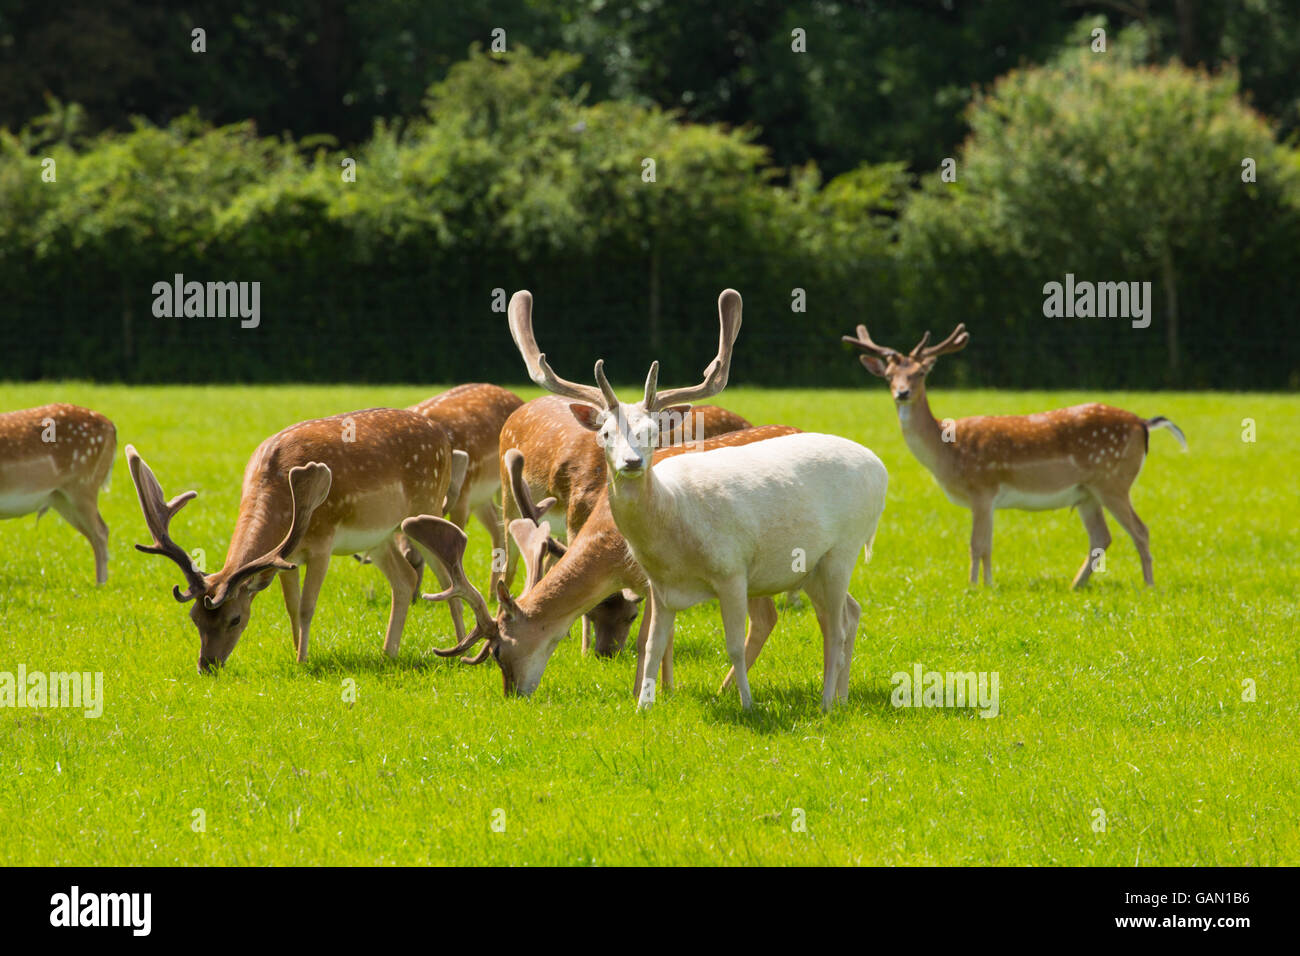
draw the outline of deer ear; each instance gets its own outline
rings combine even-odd
[[[576,420],[587,430],[598,431],[600,427],[600,417],[602,410],[598,409],[591,405],[583,403],[571,403],[569,407]]]
[[[631,589],[625,588],[622,591],[622,595],[625,601],[634,604],[639,604],[643,599],[643,595],[639,594]]]
[[[876,356],[868,354],[860,354],[859,358],[864,367],[873,375],[883,378],[887,377],[886,364]]]
[[[509,590],[504,581],[497,581],[497,593],[498,603],[508,619],[513,618],[517,612],[518,608],[514,600],[510,595]]]

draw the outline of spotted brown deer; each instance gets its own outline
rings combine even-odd
[[[741,324],[741,295],[728,288],[718,298],[720,331],[718,352],[698,385],[660,390],[657,361],[651,364],[641,400],[623,404],[605,377],[603,360],[595,363],[595,387],[559,379],[538,347],[532,329],[532,297],[526,290],[515,293],[509,307],[510,329],[533,382],[571,400],[570,411],[581,424],[597,434],[606,459],[609,503],[616,524],[650,583],[650,627],[638,707],[648,708],[655,700],[655,681],[678,611],[715,597],[719,602],[728,653],[742,707],[751,707],[745,644],[748,600],[802,588],[813,603],[823,635],[823,710],[847,696],[851,659],[861,609],[847,591],[859,550],[869,552],[885,503],[887,472],[870,450],[838,436],[801,433],[697,455],[678,455],[655,465],[653,455],[664,420],[683,413],[687,404],[718,394],[727,384],[734,343]]]
[[[38,517],[51,507],[90,542],[93,552],[97,585],[107,581],[108,529],[98,509],[98,493],[108,486],[116,450],[116,429],[112,422],[99,413],[74,405],[58,402],[36,408],[0,414],[0,518],[13,518],[36,512]]]
[[[494,618],[486,612],[486,604],[461,571],[453,571],[453,590],[426,598],[441,600],[458,593],[479,609],[476,629],[451,649],[434,649],[439,656],[465,655],[481,640],[487,643],[468,663],[481,663],[490,654],[501,667],[506,694],[530,695],[537,687],[550,656],[575,619],[603,595],[616,591],[630,604],[648,592],[648,582],[615,524],[605,489],[588,518],[566,547],[551,537],[548,526],[540,521],[553,499],[533,504],[526,485],[519,496],[529,516],[511,521],[510,532],[525,560],[526,582],[520,597],[512,598],[504,581],[496,584],[500,610]],[[798,430],[787,426],[771,425],[734,431],[699,442],[671,446],[654,452],[656,463],[683,454],[701,453],[795,434]],[[461,567],[465,540],[427,516],[406,520],[403,528],[449,567]],[[770,597],[749,599],[750,628],[745,642],[747,667],[752,666],[777,620],[776,606]],[[634,694],[639,690],[645,661],[646,626],[639,637]],[[661,662],[664,689],[672,687],[671,640]],[[557,555],[559,559],[547,570],[548,557]],[[732,681],[729,673],[722,688]],[[625,635],[630,619],[622,625]]]
[[[125,454],[153,543],[136,548],[175,561],[185,579],[187,589],[173,588],[178,602],[194,602],[190,615],[200,634],[199,672],[213,672],[225,663],[248,624],[252,599],[279,577],[299,662],[307,661],[311,622],[332,554],[369,553],[392,587],[392,601],[383,650],[392,658],[397,655],[407,612],[418,584],[418,575],[396,546],[395,533],[406,516],[443,511],[450,482],[452,451],[445,431],[417,413],[394,409],[372,409],[299,423],[266,439],[254,452],[245,470],[239,512],[223,568],[205,575],[171,536],[170,525],[179,510],[197,494],[190,490],[168,501],[155,475],[131,445]],[[446,582],[445,571],[436,563],[433,567]]]
[[[575,420],[563,398],[547,395],[524,404],[509,417],[501,431],[501,484],[506,524],[520,517],[536,517],[520,507],[520,495],[514,491],[522,483],[533,498],[554,498],[556,518],[547,520],[553,529],[570,541],[579,532],[604,494],[606,482],[604,455],[591,433]],[[597,656],[610,656],[622,650],[638,610],[638,602],[616,590],[582,618],[582,652],[593,649]],[[749,421],[726,409],[705,404],[670,422],[659,438],[659,447],[692,443],[750,427]],[[511,586],[516,572],[518,552],[507,543],[508,557],[504,575],[494,575],[491,587],[501,578]],[[511,481],[506,457],[511,448],[521,453],[522,470],[517,479]]]
[[[1151,429],[1168,428],[1186,451],[1186,439],[1179,428],[1162,415],[1146,420],[1130,412],[1094,402],[1025,416],[978,416],[940,422],[933,418],[924,383],[939,356],[962,350],[970,340],[962,323],[945,340],[932,347],[928,331],[908,355],[873,343],[865,325],[857,326],[857,335],[842,338],[858,350],[864,368],[889,382],[905,441],[915,456],[933,475],[950,501],[971,509],[973,520],[970,548],[970,584],[978,584],[981,565],[986,586],[992,583],[991,567],[993,512],[998,509],[1047,510],[1076,506],[1089,537],[1089,554],[1073,580],[1073,588],[1084,586],[1112,539],[1102,509],[1108,510],[1129,533],[1140,556],[1145,584],[1154,584],[1148,531],[1130,501],[1130,489],[1144,464]]]

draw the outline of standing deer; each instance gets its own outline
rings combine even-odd
[[[492,619],[480,594],[467,582],[461,565],[465,539],[444,526],[448,523],[426,515],[403,522],[406,533],[439,558],[452,571],[453,589],[427,598],[440,601],[454,594],[465,597],[478,616],[477,626],[468,638],[449,649],[434,649],[442,657],[466,654],[480,639],[488,643],[469,663],[481,663],[490,653],[502,670],[506,694],[528,695],[536,689],[549,658],[577,616],[605,594],[623,592],[629,604],[648,591],[649,583],[615,524],[605,488],[587,521],[566,546],[557,544],[540,518],[551,502],[532,503],[525,485],[519,499],[531,516],[511,521],[510,532],[525,559],[526,587],[519,598],[512,598],[504,581],[496,584],[500,612]],[[701,442],[671,446],[654,452],[656,463],[681,454],[692,454],[768,440],[799,431],[789,427],[772,425],[730,432]],[[745,643],[747,666],[752,666],[777,619],[776,609],[771,597],[749,599],[750,630]],[[647,627],[639,640],[634,695],[642,685]],[[665,689],[672,686],[671,639],[661,663]],[[547,571],[544,562],[558,552],[559,560]],[[630,619],[622,623],[625,637]]]
[[[445,430],[414,412],[394,409],[373,409],[295,424],[262,442],[245,468],[239,513],[222,570],[205,575],[170,535],[170,521],[197,492],[188,491],[167,502],[157,478],[130,444],[125,453],[153,545],[137,545],[138,550],[167,557],[180,567],[188,589],[173,588],[178,602],[194,601],[190,615],[200,634],[199,672],[213,672],[225,663],[248,624],[252,599],[279,577],[299,663],[307,660],[311,620],[332,555],[367,551],[389,582],[393,592],[384,649],[391,658],[397,655],[406,615],[420,579],[398,549],[394,535],[404,517],[443,510],[449,488],[453,454]],[[297,565],[305,565],[301,589]],[[434,569],[446,581],[440,564]]]
[[[592,434],[575,420],[565,400],[555,396],[545,396],[526,403],[512,414],[502,429],[500,443],[503,510],[507,524],[520,517],[541,518],[521,506],[521,484],[533,498],[552,497],[557,505],[558,518],[548,522],[570,541],[581,529],[605,493],[606,479],[604,454]],[[615,591],[582,619],[582,653],[594,647],[597,656],[613,656],[625,646],[631,622],[636,617],[639,600]],[[698,406],[672,422],[659,437],[659,447],[665,448],[684,442],[693,443],[750,427],[750,423],[734,412],[715,406]],[[501,578],[511,586],[516,572],[518,552],[507,544],[507,564],[503,576],[493,575],[492,589]],[[522,468],[516,479],[511,477],[507,457],[512,449],[522,454]]]
[[[1186,451],[1186,439],[1179,428],[1162,415],[1145,420],[1130,412],[1095,402],[1026,416],[977,416],[939,423],[930,411],[924,381],[939,356],[964,349],[970,338],[962,323],[944,340],[930,347],[928,331],[908,355],[873,343],[864,324],[857,326],[857,336],[842,336],[843,340],[861,351],[860,361],[869,372],[889,382],[905,441],[918,460],[933,474],[949,501],[972,509],[973,521],[970,549],[970,583],[977,586],[981,564],[986,587],[992,583],[991,553],[994,509],[1015,509],[1035,511],[1077,507],[1089,537],[1089,554],[1072,582],[1075,589],[1084,585],[1111,541],[1103,507],[1130,533],[1140,557],[1146,585],[1154,584],[1148,530],[1131,505],[1130,490],[1144,463],[1151,429],[1167,428]]]
[[[532,296],[526,291],[516,292],[509,306],[510,329],[534,383],[573,400],[570,411],[583,426],[596,432],[605,453],[610,510],[634,557],[650,581],[650,629],[638,706],[646,709],[654,702],[655,681],[678,611],[715,597],[719,601],[727,649],[743,708],[752,707],[745,648],[748,599],[802,588],[815,608],[823,636],[823,710],[847,696],[851,659],[861,609],[847,591],[859,550],[869,551],[884,507],[888,473],[870,450],[840,437],[810,433],[790,435],[698,455],[680,455],[655,465],[652,457],[664,419],[681,415],[686,404],[718,394],[726,386],[734,342],[741,323],[741,296],[729,288],[719,296],[720,343],[717,354],[697,386],[658,390],[658,362],[651,364],[641,401],[622,404],[604,374],[603,360],[595,363],[596,388],[558,378],[538,348],[532,329]]]
[[[112,422],[99,413],[70,404],[60,403],[0,415],[0,518],[13,518],[36,512],[38,517],[51,507],[90,542],[94,556],[97,585],[107,582],[108,528],[98,509],[98,493],[109,485],[116,448],[116,429]]]

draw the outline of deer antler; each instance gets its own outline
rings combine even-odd
[[[526,574],[524,593],[534,587],[542,578],[545,572],[544,563],[549,550],[550,538],[549,529],[528,518],[521,518],[510,521],[509,532],[519,548],[525,562]]]
[[[842,336],[842,341],[849,344],[862,351],[874,354],[881,358],[888,359],[892,357],[898,357],[899,353],[894,349],[878,345],[871,338],[865,325],[859,324],[856,329],[857,337],[846,335]]]
[[[706,369],[703,381],[695,386],[657,391],[658,361],[652,363],[645,385],[644,406],[649,413],[673,404],[694,402],[717,394],[723,390],[727,384],[734,343],[740,329],[742,312],[742,300],[740,294],[732,289],[726,289],[719,295],[718,304],[720,327],[719,349],[716,356]]]
[[[599,408],[616,407],[617,401],[604,378],[603,363],[597,362],[596,376],[601,388],[576,383],[559,378],[551,368],[544,353],[539,350],[532,328],[532,296],[528,290],[520,290],[513,295],[509,304],[508,318],[511,334],[524,360],[530,377],[536,384],[564,397],[571,398]]]
[[[456,503],[463,489],[465,478],[467,474],[470,457],[467,451],[453,449],[451,453],[450,479],[448,490],[443,503],[443,512],[445,513],[451,510]]]
[[[921,340],[910,354],[911,358],[921,360],[959,351],[969,343],[969,335],[965,330],[964,323],[959,323],[950,335],[936,346],[927,346],[930,334],[927,330]]]
[[[138,454],[133,446],[128,444],[125,449],[129,469],[147,526],[154,539],[154,545],[135,545],[141,552],[165,556],[181,567],[189,588],[184,593],[175,585],[172,592],[178,602],[187,602],[204,593],[207,587],[204,575],[196,569],[188,554],[169,536],[169,524],[178,511],[198,494],[189,490],[167,502],[160,484],[152,471]]]
[[[503,459],[511,485],[511,490],[522,516],[540,525],[546,512],[555,504],[557,499],[551,495],[535,505],[532,499],[531,492],[523,477],[524,459],[522,454],[518,449],[512,448],[507,451]],[[547,548],[549,552],[556,557],[562,556],[566,551],[566,546],[555,539],[548,534]]]
[[[481,663],[486,657],[496,625],[482,594],[468,581],[463,568],[463,557],[467,541],[466,535],[456,525],[437,516],[421,515],[405,519],[402,523],[402,530],[409,539],[421,545],[437,558],[446,569],[453,583],[448,589],[436,594],[422,594],[424,600],[437,601],[459,597],[469,604],[476,618],[476,625],[455,647],[444,649],[434,647],[434,654],[443,657],[461,656],[480,640],[488,639],[488,644],[481,653],[464,661],[470,664]]]
[[[253,576],[268,570],[284,571],[297,568],[286,558],[296,550],[307,530],[313,513],[327,499],[332,483],[332,474],[328,466],[320,462],[311,462],[305,465],[292,468],[288,476],[293,516],[289,530],[280,543],[261,557],[248,562],[226,577],[212,594],[204,597],[204,605],[210,609],[216,609],[235,593],[243,582]]]

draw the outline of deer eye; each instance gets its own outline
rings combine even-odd
[[[227,625],[228,628],[232,628],[236,627],[240,623],[241,617],[240,615],[236,615],[231,618]]]

